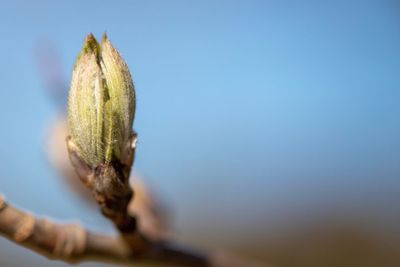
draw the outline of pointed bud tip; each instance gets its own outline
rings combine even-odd
[[[89,53],[92,52],[96,54],[96,55],[99,54],[100,50],[100,46],[96,39],[92,33],[89,33],[85,39],[84,43],[83,50],[85,53]]]
[[[114,49],[114,48],[110,41],[106,32],[103,35],[101,45],[102,49],[105,48],[107,49],[107,47],[110,47]]]
[[[104,43],[108,41],[108,37],[107,32],[104,32],[102,38],[102,43]]]

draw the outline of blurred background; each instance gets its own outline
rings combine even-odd
[[[93,206],[87,205],[70,189],[49,160],[46,145],[54,123],[63,117],[73,64],[87,34],[92,31],[99,39],[105,30],[124,57],[133,73],[137,96],[137,109],[134,127],[140,136],[134,170],[167,204],[176,240],[211,250],[223,249],[276,266],[400,266],[400,7],[396,0],[370,1],[244,1],[1,1],[0,6],[0,100],[0,163],[0,190],[12,204],[40,215],[53,218],[58,222],[79,221],[91,230],[112,234],[113,228]],[[67,266],[63,262],[49,261],[0,237],[0,266]],[[107,266],[95,263],[84,263],[79,266]]]

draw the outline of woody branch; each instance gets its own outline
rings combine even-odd
[[[127,243],[123,236],[101,235],[88,231],[78,224],[57,224],[48,219],[40,219],[27,212],[22,211],[9,204],[5,201],[4,197],[0,196],[0,234],[14,242],[49,258],[60,260],[70,263],[75,263],[83,261],[92,261],[109,262],[125,264],[131,264],[135,262],[161,263],[166,265],[183,266],[212,266],[210,260],[204,255],[198,255],[192,252],[186,251],[180,248],[175,248],[172,244],[164,242],[149,242],[145,250],[139,252],[132,249],[131,245]]]

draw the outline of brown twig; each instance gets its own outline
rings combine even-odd
[[[78,224],[56,224],[47,219],[39,219],[28,213],[18,209],[5,202],[4,198],[0,196],[0,233],[10,240],[16,243],[35,251],[40,254],[52,259],[62,260],[66,262],[73,263],[89,260],[95,260],[105,262],[115,262],[129,264],[136,262],[159,263],[181,266],[211,266],[205,255],[196,255],[195,253],[176,248],[171,244],[160,242],[148,242],[147,250],[139,253],[131,248],[124,238],[116,236],[106,236],[93,233],[86,230]]]
[[[38,218],[27,212],[22,211],[14,207],[6,202],[3,196],[0,195],[0,234],[4,236],[13,242],[36,252],[51,259],[64,261],[70,263],[76,263],[86,261],[95,261],[109,263],[116,263],[130,265],[137,263],[160,264],[167,266],[220,267],[255,267],[260,265],[240,260],[230,255],[222,254],[215,254],[211,255],[198,253],[178,246],[174,244],[165,242],[149,242],[148,249],[139,254],[133,250],[122,236],[102,235],[88,231],[78,224],[57,224],[48,219],[44,219]]]

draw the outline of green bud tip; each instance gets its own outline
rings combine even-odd
[[[100,45],[91,33],[86,38],[82,49],[76,61],[72,75],[68,108],[70,134],[73,142],[77,145],[79,156],[89,165],[94,167],[102,163],[109,163],[114,160],[120,160],[126,144],[131,134],[135,110],[135,94],[133,82],[127,65],[117,50],[113,46],[105,33]]]

